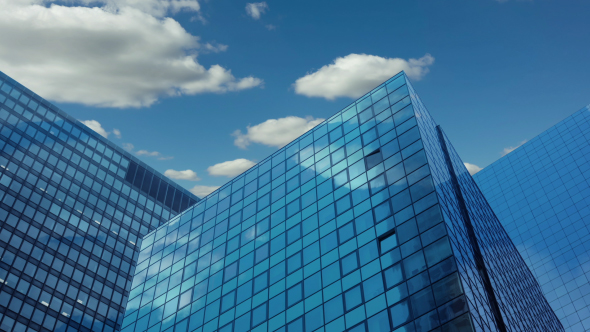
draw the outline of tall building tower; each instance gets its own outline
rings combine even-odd
[[[567,118],[476,174],[474,178],[540,284],[544,294],[567,331],[590,331],[590,137],[590,105]]]
[[[564,331],[543,296],[537,283],[442,131],[434,122],[411,87],[404,74],[400,73],[207,197],[143,239],[123,325],[123,331],[222,331],[356,331]]]
[[[138,160],[2,73],[0,75],[0,331],[112,331],[119,330],[139,249],[137,245],[143,236],[198,201],[196,197]]]

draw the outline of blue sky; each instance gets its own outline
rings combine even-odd
[[[406,69],[424,103],[452,141],[465,162],[484,167],[501,157],[505,150],[524,142],[589,103],[590,23],[587,18],[590,7],[589,1],[510,0],[444,1],[366,1],[360,2],[278,1],[255,2],[219,0],[202,1],[150,0],[75,0],[64,2],[33,0],[0,0],[3,10],[0,14],[0,69],[77,118],[103,133],[150,165],[202,196],[313,126],[399,70]]]

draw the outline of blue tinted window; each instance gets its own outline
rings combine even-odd
[[[424,251],[428,265],[431,266],[436,264],[445,258],[451,255],[452,251],[447,237],[444,237],[425,248]]]
[[[252,296],[252,282],[250,281],[243,285],[238,288],[237,293],[237,303],[240,303],[246,299]]]
[[[322,254],[327,252],[335,248],[338,244],[337,238],[337,234],[338,233],[334,232],[321,239],[320,242],[321,250]]]
[[[266,303],[252,310],[252,325],[253,327],[258,325],[265,321],[267,318],[267,305]]]
[[[286,275],[286,263],[283,261],[270,269],[270,284],[274,284],[277,281],[285,277]]]
[[[300,225],[297,225],[289,230],[287,233],[288,244],[290,244],[295,241],[299,239],[301,236],[301,230]]]
[[[329,322],[340,316],[344,313],[342,295],[340,295],[327,302],[324,306],[324,313],[326,322]]]
[[[386,332],[391,331],[390,327],[389,318],[387,311],[388,310],[385,310],[374,316],[367,321],[368,331],[371,332]]]
[[[254,279],[254,293],[258,293],[260,291],[264,289],[268,286],[268,275],[267,273],[263,273],[263,274],[259,276]]]
[[[323,315],[322,310],[322,306],[319,306],[319,307],[309,312],[305,315],[305,327],[306,327],[305,331],[307,332],[311,332],[321,327],[324,323]]]
[[[367,263],[371,261],[379,256],[379,254],[376,241],[374,241],[370,243],[359,249],[359,256],[361,265],[365,265]]]
[[[353,253],[345,257],[341,260],[342,268],[342,274],[345,275],[358,268],[358,261],[356,252],[353,252]]]
[[[339,262],[337,262],[330,265],[322,270],[322,275],[323,285],[324,287],[339,279],[340,279],[340,273]]]
[[[277,296],[273,298],[269,301],[269,317],[272,317],[281,312],[285,310],[285,307],[286,297],[285,293],[282,293]]]
[[[363,282],[363,291],[364,293],[365,301],[367,301],[384,292],[383,283],[382,279],[381,274],[377,274]]]
[[[222,299],[221,310],[222,312],[226,311],[235,305],[235,291],[233,291],[223,297]]]
[[[321,273],[319,272],[304,280],[304,297],[308,297],[313,294],[320,290],[322,288],[321,277]]]
[[[404,301],[390,308],[390,315],[392,319],[392,323],[394,328],[398,327],[409,321],[411,317],[407,301]]]
[[[354,232],[353,223],[348,223],[348,224],[342,227],[338,230],[338,234],[340,241],[341,244],[347,241],[354,236]]]
[[[287,273],[289,274],[300,268],[301,268],[302,264],[301,257],[301,253],[297,253],[299,254],[296,254],[287,259]]]
[[[298,302],[303,298],[302,295],[302,288],[301,284],[298,284],[287,291],[287,300],[288,306],[292,306],[294,304]]]
[[[427,312],[431,310],[435,307],[435,304],[431,288],[429,287],[417,293],[411,297],[411,302],[414,316],[418,317]]]
[[[357,306],[363,302],[362,297],[360,285],[348,291],[344,294],[345,302],[346,306],[346,310],[349,311]]]

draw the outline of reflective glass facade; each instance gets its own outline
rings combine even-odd
[[[114,331],[120,327],[139,249],[138,245],[143,236],[198,201],[196,197],[141,162],[5,75],[0,74],[0,331]]]
[[[204,331],[370,331],[563,331],[562,327],[547,303],[532,275],[442,132],[436,125],[413,91],[404,74],[400,73],[207,197],[143,239],[123,325],[123,331]]]
[[[540,284],[544,294],[567,331],[590,331],[590,139],[590,107],[587,106],[476,174],[474,178]]]

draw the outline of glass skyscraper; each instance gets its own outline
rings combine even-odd
[[[540,284],[544,294],[567,331],[590,331],[590,325],[590,105],[567,118],[476,174],[474,178]]]
[[[119,330],[139,251],[138,244],[143,236],[198,201],[196,197],[13,80],[0,71],[0,331],[112,331]]]
[[[404,75],[400,73],[168,222],[144,237],[122,327],[124,331],[210,332],[277,331],[293,332],[330,331],[408,331],[564,331],[543,295],[538,284],[441,129],[436,125]]]

